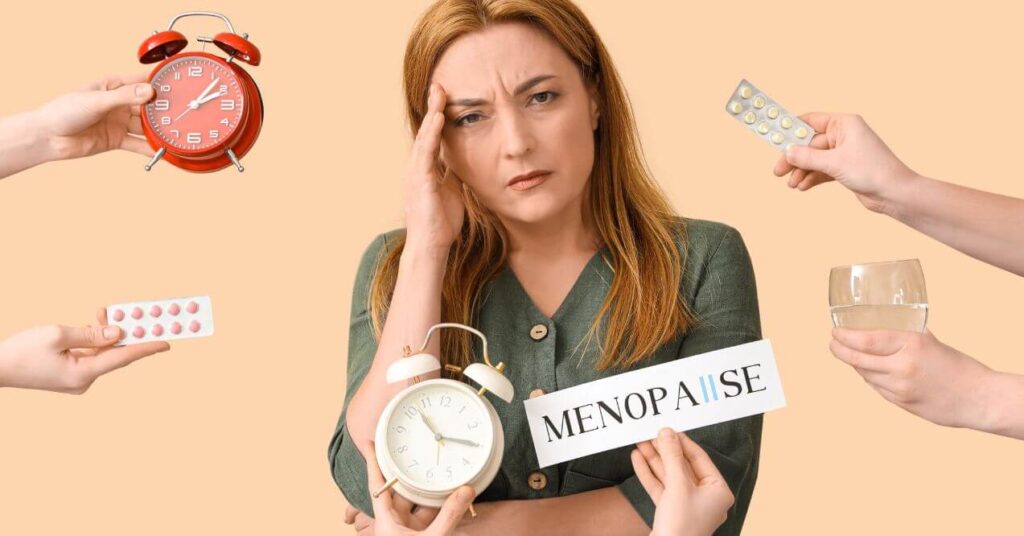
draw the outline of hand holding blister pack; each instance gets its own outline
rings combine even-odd
[[[122,329],[122,339],[116,344],[121,345],[136,344],[153,341],[166,341],[211,336],[214,332],[212,302],[209,296],[195,296],[181,298],[114,304],[106,307],[107,324],[117,326]]]
[[[811,126],[786,110],[778,103],[744,78],[737,86],[726,105],[726,111],[737,120],[780,151],[784,151],[790,144],[809,145],[815,133]]]

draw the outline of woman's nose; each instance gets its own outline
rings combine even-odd
[[[506,158],[512,159],[521,157],[532,151],[535,147],[536,141],[531,130],[531,126],[528,120],[521,113],[510,113],[504,116],[502,123],[503,143],[503,152]]]

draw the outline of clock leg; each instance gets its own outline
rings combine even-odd
[[[161,147],[159,150],[146,165],[145,168],[146,171],[150,171],[153,166],[163,157],[166,152],[166,148]]]
[[[226,153],[231,161],[237,168],[239,172],[244,172],[244,168],[236,156],[232,149],[228,148]]]
[[[397,483],[398,479],[396,476],[383,485],[381,488],[372,493],[373,498],[377,498],[383,493],[389,489]]]

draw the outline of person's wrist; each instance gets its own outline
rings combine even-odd
[[[451,246],[439,246],[423,239],[408,238],[407,234],[407,239],[404,245],[400,259],[401,262],[415,262],[419,264],[429,264],[442,267],[446,266]]]
[[[969,427],[982,431],[1002,435],[1009,435],[1013,427],[1013,420],[1020,411],[1020,407],[1008,407],[1007,401],[1019,399],[1012,394],[1024,386],[1024,381],[1021,377],[987,369],[975,389],[978,396],[974,397],[974,422]]]
[[[919,184],[925,178],[906,167],[905,170],[883,181],[884,187],[878,192],[878,200],[879,212],[895,219],[902,220],[906,215],[908,204]]]
[[[32,161],[33,165],[61,159],[54,149],[51,137],[46,129],[41,115],[38,110],[34,110],[23,114],[21,129],[26,144],[25,148]]]

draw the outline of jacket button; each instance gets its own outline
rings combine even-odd
[[[531,328],[530,333],[531,338],[536,341],[543,340],[547,336],[548,332],[548,328],[543,324],[537,324]]]
[[[531,473],[528,477],[528,484],[530,488],[536,491],[542,490],[546,487],[547,481],[547,476],[542,472],[536,471]]]

